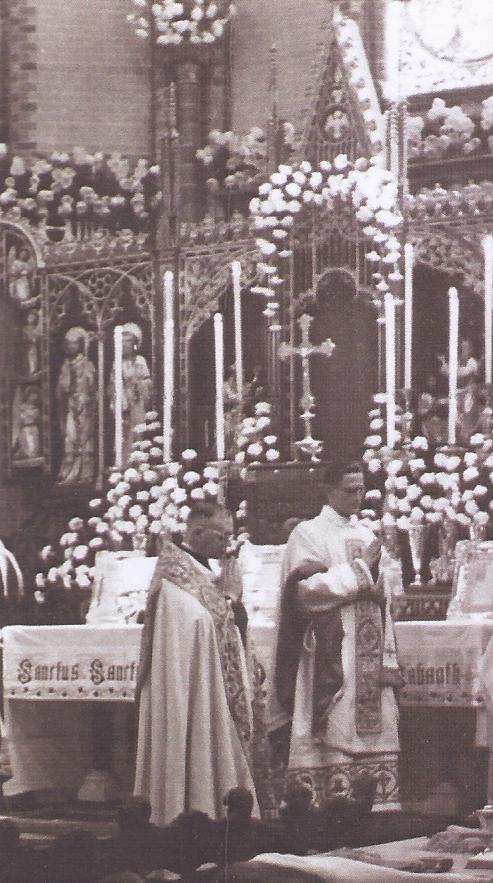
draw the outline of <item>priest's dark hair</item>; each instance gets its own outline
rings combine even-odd
[[[349,474],[358,474],[363,472],[362,462],[352,459],[354,460],[337,459],[328,463],[323,474],[323,481],[328,487],[332,487],[338,484],[344,475]]]
[[[220,500],[214,499],[207,500],[203,500],[191,501],[190,508],[190,512],[188,517],[188,521],[198,518],[203,518],[207,519],[212,518],[223,512],[227,512],[225,505]]]

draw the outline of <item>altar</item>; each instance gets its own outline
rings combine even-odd
[[[133,747],[131,743],[133,706],[141,626],[76,626],[10,626],[3,630],[5,720],[10,751],[12,778],[3,785],[5,796],[63,788],[77,790],[93,763],[91,753],[92,709],[113,710],[113,759],[126,765],[130,788]],[[409,764],[429,765],[432,748],[422,722],[433,720],[433,714],[444,714],[450,731],[454,714],[467,721],[469,739],[457,738],[457,750],[492,754],[493,732],[489,719],[489,697],[480,668],[493,649],[493,622],[423,622],[396,623],[399,656],[406,680],[401,696],[403,771],[409,780]],[[274,625],[268,620],[253,616],[253,635],[260,661],[268,673],[273,650]],[[410,778],[419,779],[420,769],[415,768]],[[454,765],[453,757],[447,763]]]

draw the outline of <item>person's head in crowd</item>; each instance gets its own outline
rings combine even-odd
[[[229,820],[242,821],[246,822],[251,818],[254,802],[253,796],[249,790],[243,787],[237,787],[230,790],[224,799],[224,804],[226,808]]]
[[[285,793],[282,810],[284,814],[296,816],[305,816],[309,811],[314,799],[314,795],[311,786],[305,782],[293,782],[288,785]]]
[[[186,529],[183,539],[183,544],[196,554],[209,558],[221,558],[224,554],[233,531],[233,519],[228,510],[217,501],[198,501],[192,505],[187,521]]]
[[[354,460],[349,461],[335,460],[326,467],[324,474],[324,482],[326,490],[326,497],[328,505],[343,517],[349,517],[359,511],[365,493],[364,476],[361,462]]]

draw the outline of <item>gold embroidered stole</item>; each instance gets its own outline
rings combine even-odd
[[[355,724],[357,734],[362,736],[380,734],[382,730],[382,712],[381,681],[383,646],[383,634],[382,615],[379,605],[371,600],[365,599],[354,603],[355,627]],[[361,540],[350,538],[346,540],[347,561],[351,562],[363,554],[365,547]]]

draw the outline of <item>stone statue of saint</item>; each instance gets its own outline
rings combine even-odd
[[[477,431],[482,411],[482,404],[480,400],[478,385],[479,364],[473,354],[473,346],[470,339],[465,337],[460,340],[458,359],[457,382],[457,439],[459,443],[467,445],[472,434]],[[449,370],[448,364],[444,356],[439,356],[441,374],[448,376]]]
[[[21,247],[18,252],[14,245],[9,251],[8,260],[9,286],[9,294],[13,301],[20,305],[27,303],[34,295],[32,289],[32,280],[34,264],[27,248]]]
[[[22,330],[22,338],[24,346],[22,356],[22,371],[27,377],[32,377],[38,373],[41,367],[40,360],[40,351],[41,333],[39,313],[35,310],[30,310],[27,314],[24,327]]]
[[[146,411],[150,410],[152,398],[152,381],[146,358],[139,352],[142,345],[142,332],[139,326],[133,322],[123,324],[122,346],[123,358],[123,462],[126,463],[131,451],[131,446],[134,439],[133,433],[135,426],[144,422]],[[109,391],[112,411],[114,408],[114,369],[111,370]]]
[[[38,390],[33,386],[28,386],[24,388],[18,387],[15,394],[12,409],[12,460],[16,462],[33,460],[39,457],[41,453],[41,439],[40,434],[41,410]]]
[[[89,484],[93,483],[95,472],[95,424],[96,402],[96,368],[87,356],[89,333],[81,327],[73,327],[66,333],[64,341],[65,358],[60,371],[56,391],[63,454],[57,480],[59,484],[68,485]]]

